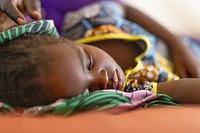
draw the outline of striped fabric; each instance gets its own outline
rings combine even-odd
[[[0,33],[0,44],[6,41],[12,40],[16,38],[21,35],[26,34],[45,34],[50,35],[59,36],[57,31],[52,20],[41,20],[39,21],[38,21],[31,23],[21,26],[17,27],[4,31],[5,32]]]

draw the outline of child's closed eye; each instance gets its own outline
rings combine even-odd
[[[91,55],[90,55],[86,52],[88,59],[87,58],[88,62],[87,65],[88,63],[87,67],[89,71],[90,70],[93,68],[93,59]]]

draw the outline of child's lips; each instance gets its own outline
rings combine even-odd
[[[108,73],[109,72],[105,71],[105,77],[110,80],[107,81],[109,82],[105,82],[104,84],[99,85],[99,87],[97,88],[89,88],[90,92],[96,91],[97,90],[112,89],[121,90],[124,80],[123,75],[116,69],[112,75],[114,75],[113,77],[109,79],[108,75]]]
[[[107,85],[106,84],[105,89],[113,89],[120,90],[122,86],[122,82],[123,84],[122,80],[120,81],[118,80],[117,82],[113,81],[109,81]]]

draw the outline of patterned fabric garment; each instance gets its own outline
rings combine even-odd
[[[104,26],[104,28],[103,34],[105,34],[105,31],[110,28],[110,25],[114,26],[118,28],[114,33],[117,32],[117,34],[120,30],[126,33],[136,35],[145,35],[149,40],[151,45],[151,49],[149,51],[142,60],[147,65],[158,65],[158,66],[163,68],[168,71],[173,71],[173,65],[168,61],[171,61],[171,58],[168,52],[168,47],[167,47],[165,42],[160,39],[153,34],[152,34],[147,31],[142,27],[136,23],[135,22],[131,22],[123,18],[124,13],[120,6],[116,3],[108,1],[104,1],[100,2],[83,7],[76,11],[70,12],[65,15],[64,26],[63,24],[62,32],[62,36],[66,37],[73,40],[77,40],[83,38],[89,37],[92,35],[101,35],[102,29],[103,28],[98,28]],[[189,46],[194,53],[200,58],[200,43],[194,40],[187,37],[182,37],[182,39],[185,43],[185,44]],[[105,27],[106,25],[107,27],[106,29]],[[100,30],[101,32],[98,31]],[[170,67],[165,67],[168,66]]]
[[[65,19],[62,32],[63,31],[61,35],[68,38],[72,40],[77,40],[83,38],[88,37],[88,32],[96,32],[96,35],[100,35],[98,31],[100,30],[99,26],[106,25],[110,26],[111,25],[116,27],[122,31],[129,34],[138,35],[143,35],[147,36],[151,44],[151,48],[148,54],[146,55],[145,60],[149,60],[145,62],[147,62],[153,65],[155,65],[156,62],[154,54],[155,52],[155,45],[157,41],[157,37],[152,34],[151,34],[144,29],[139,25],[135,23],[133,23],[127,20],[123,19],[123,15],[124,15],[123,11],[119,5],[113,2],[103,1],[102,2],[96,3],[82,8],[76,11],[67,13],[65,17]]]
[[[111,113],[114,114],[132,110],[143,107],[144,108],[155,106],[177,106],[178,104],[170,97],[166,95],[162,94],[155,95],[148,91],[140,90],[141,91],[129,92],[129,93],[113,90],[106,90],[104,91],[100,90],[89,94],[82,94],[78,96],[67,99],[60,99],[54,103],[44,106],[37,106],[24,109],[23,109],[19,112],[12,107],[6,104],[0,102],[0,115],[6,112],[7,113],[12,113],[13,115],[24,116],[34,116],[51,114],[58,115],[67,116],[75,114],[82,112],[94,110],[106,110]]]

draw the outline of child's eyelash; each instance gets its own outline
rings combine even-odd
[[[91,70],[93,67],[93,59],[87,52],[86,55],[87,53],[89,63],[88,64],[88,70]]]

